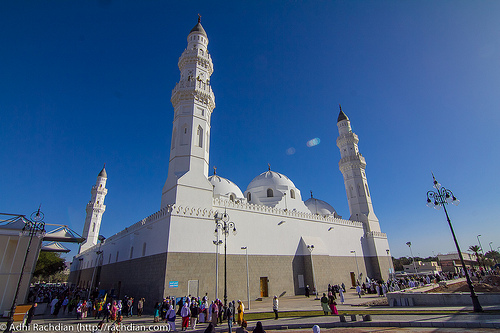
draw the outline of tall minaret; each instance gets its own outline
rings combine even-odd
[[[188,45],[179,59],[178,64],[180,72],[180,80],[172,91],[171,101],[174,109],[174,115],[168,175],[167,179],[163,188],[161,204],[162,208],[169,204],[192,205],[199,207],[211,207],[213,187],[208,180],[210,132],[210,118],[215,106],[215,98],[210,85],[210,77],[213,72],[213,63],[207,49],[208,41],[207,35],[198,18],[198,22],[190,32],[187,38]]]
[[[350,212],[350,220],[365,222],[366,231],[373,231],[380,232],[380,227],[379,222],[373,210],[369,189],[365,172],[366,164],[364,157],[359,153],[358,144],[359,140],[357,135],[352,131],[349,119],[344,113],[339,104],[340,110],[337,122],[339,132],[339,136],[336,141],[337,145],[340,150],[341,156],[339,163],[339,168],[343,175]]]
[[[98,175],[97,178],[96,184],[92,186],[91,193],[91,198],[86,207],[86,216],[84,228],[82,236],[85,240],[80,246],[79,253],[80,253],[97,244],[99,233],[102,216],[106,208],[104,204],[104,200],[108,190],[105,187],[107,179],[107,174],[104,166]]]

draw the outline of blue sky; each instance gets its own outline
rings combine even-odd
[[[81,234],[91,187],[104,162],[108,173],[108,192],[101,233],[107,237],[158,210],[167,172],[173,113],[169,95],[179,78],[177,60],[186,46],[186,37],[201,13],[215,70],[211,80],[217,103],[213,114],[210,165],[217,166],[218,174],[235,182],[244,191],[249,182],[271,164],[272,169],[289,176],[307,200],[311,189],[316,197],[329,202],[343,217],[349,217],[342,176],[338,168],[339,152],[336,146],[338,106],[339,102],[360,139],[359,147],[367,162],[367,175],[375,211],[395,257],[410,256],[406,242],[411,240],[413,253],[422,256],[455,251],[444,213],[426,207],[426,192],[432,189],[431,172],[462,201],[460,206],[448,209],[463,251],[477,242],[478,233],[484,248],[500,246],[498,177],[500,114],[500,1],[106,1],[0,1],[0,147],[3,158],[0,168],[0,212],[29,214],[41,204],[48,223],[66,224]],[[321,144],[308,148],[307,141],[317,137]],[[287,150],[293,147],[296,153],[288,155]]]

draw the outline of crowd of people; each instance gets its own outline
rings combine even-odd
[[[101,295],[96,291],[91,293],[88,289],[72,288],[64,284],[55,286],[38,284],[30,289],[28,301],[35,305],[30,309],[29,322],[33,317],[38,303],[47,303],[47,314],[54,316],[75,316],[79,321],[89,317],[116,324],[120,324],[124,317],[143,316],[146,299],[141,298],[136,301],[134,297],[126,296],[120,299],[106,294]],[[237,327],[235,332],[246,332],[247,323],[244,319],[245,307],[241,300],[228,302],[227,306],[219,299],[210,301],[207,294],[203,297],[166,297],[160,302],[155,303],[153,311],[153,319],[154,323],[165,322],[169,327],[169,331],[176,331],[176,320],[180,321],[181,325],[180,330],[195,330],[198,323],[208,323],[205,332],[214,332],[216,326],[227,324],[228,331],[232,333],[233,327]],[[373,280],[366,278],[364,282],[356,284],[356,292],[360,298],[366,294],[375,294],[381,297],[385,296],[389,292],[419,287],[433,283],[455,279],[465,276],[465,271],[457,273],[446,273],[393,277],[387,281]],[[337,302],[344,305],[346,289],[345,283],[339,284],[329,284],[327,291],[320,300],[322,309],[325,315],[338,315]],[[279,302],[278,297],[274,295],[272,305],[276,321],[279,317]],[[481,270],[469,270],[471,276],[479,279],[486,274]],[[253,332],[264,332],[262,324],[258,325]],[[305,296],[310,297],[309,286],[305,286]]]
[[[207,323],[213,327],[220,325],[227,321],[229,331],[231,332],[233,325],[237,323],[241,327],[244,321],[244,314],[245,306],[241,300],[235,301],[230,301],[225,307],[220,298],[210,302],[207,295],[201,298],[193,297],[189,296],[186,297],[176,298],[165,297],[162,302],[157,302],[154,307],[154,322],[164,321],[168,324],[171,331],[176,331],[175,321],[179,316],[181,319],[181,330],[183,331],[189,328],[195,330],[198,323]]]

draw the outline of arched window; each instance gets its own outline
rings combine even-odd
[[[351,196],[349,197],[354,198],[354,193],[353,188],[351,185],[349,189],[350,195]]]
[[[269,188],[268,190],[267,188],[267,197],[273,197],[273,190]]]
[[[182,129],[181,140],[181,145],[187,145],[189,141],[188,138],[188,133],[187,124],[184,124]]]
[[[201,126],[198,126],[197,133],[197,137],[198,145],[199,147],[203,147],[203,130]]]
[[[132,259],[133,255],[134,248],[132,247],[131,246],[130,255],[130,259]]]
[[[119,257],[119,252],[118,250],[116,254],[116,258],[115,262],[117,262]]]
[[[111,261],[111,254],[109,254],[108,265]]]
[[[235,201],[235,196],[236,195],[232,194],[230,196],[230,201],[234,201],[233,202]]]
[[[172,138],[171,147],[172,151],[175,147],[176,133],[176,128],[174,128]]]
[[[249,203],[251,200],[251,194],[249,191],[247,194],[247,199]]]
[[[292,188],[290,191],[290,197],[293,199],[295,199],[295,192]]]
[[[360,184],[358,184],[358,195],[359,197],[363,197],[364,196],[363,191],[362,185]]]
[[[146,252],[146,243],[145,242],[143,243],[142,256],[145,256]]]

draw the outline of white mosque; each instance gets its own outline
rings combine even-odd
[[[160,210],[104,240],[98,237],[106,193],[107,174],[104,167],[98,175],[87,210],[83,235],[86,239],[71,265],[70,282],[83,287],[97,288],[120,297],[127,295],[144,298],[153,302],[167,296],[203,295],[207,293],[211,299],[224,297],[224,267],[227,268],[227,292],[229,299],[247,299],[247,277],[250,299],[275,295],[292,295],[303,294],[307,285],[313,290],[325,291],[328,284],[344,283],[349,286],[367,278],[386,279],[393,268],[386,234],[381,232],[379,222],[373,209],[365,171],[366,163],[358,148],[358,136],[352,132],[350,120],[341,109],[337,124],[339,132],[337,143],[340,153],[339,169],[343,174],[350,213],[349,219],[342,219],[330,204],[312,197],[303,202],[301,192],[288,177],[270,168],[253,179],[243,193],[237,185],[215,173],[209,177],[211,116],[215,106],[215,97],[210,84],[213,65],[208,49],[208,37],[199,20],[187,37],[187,47],[179,59],[180,79],[173,90],[171,99],[174,115],[168,174],[162,193]]]

